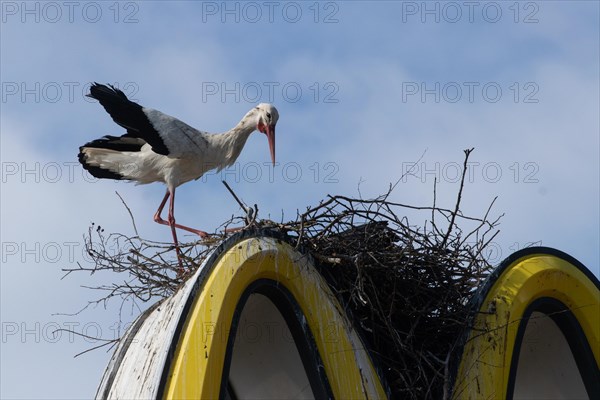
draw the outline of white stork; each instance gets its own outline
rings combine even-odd
[[[162,181],[168,189],[154,216],[154,222],[170,226],[181,270],[182,268],[181,256],[176,233],[176,227],[206,237],[206,232],[175,223],[174,210],[175,190],[179,185],[200,177],[209,170],[226,168],[235,162],[252,131],[258,130],[267,136],[273,165],[275,161],[275,127],[279,117],[277,109],[273,105],[262,103],[250,110],[233,129],[220,134],[210,134],[200,131],[173,117],[156,110],[144,107],[128,99],[124,93],[115,87],[94,83],[91,87],[88,96],[98,100],[116,123],[128,131],[122,136],[105,136],[81,146],[78,158],[84,168],[95,177],[119,180],[130,180],[142,184]],[[170,198],[167,221],[162,219],[161,214],[166,202]]]

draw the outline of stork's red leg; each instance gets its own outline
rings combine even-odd
[[[164,207],[168,198],[169,198],[170,194],[169,190],[167,190],[165,195],[160,205],[153,218],[155,222],[166,225],[169,223],[165,221],[161,218],[161,214]]]
[[[154,222],[158,222],[159,224],[171,226],[170,222],[165,220],[160,216],[164,207],[165,209],[165,204],[167,204],[167,200],[171,194],[167,189],[167,192],[156,212],[154,215]],[[202,238],[209,237],[208,233],[205,232],[198,229],[190,228],[186,226],[173,223],[176,228],[182,229],[194,233]],[[175,196],[171,196],[171,203],[175,202]],[[171,204],[169,204],[169,213],[171,209]],[[173,194],[175,194],[175,190],[173,190]],[[173,218],[173,222],[175,222],[175,218]]]
[[[171,191],[167,189],[167,191],[159,207],[154,216],[154,221],[164,225],[168,225],[171,229],[173,239],[177,254],[180,272],[181,275],[183,272],[182,256],[177,237],[176,228],[183,229],[196,234],[202,237],[208,237],[208,233],[181,225],[175,223],[174,211],[175,189]],[[170,196],[168,216],[166,221],[162,219],[161,214],[164,207]]]
[[[185,230],[198,235],[202,238],[205,238],[209,236],[209,235],[207,232],[200,230],[192,228],[178,224],[174,224],[175,227],[181,229]]]
[[[162,219],[161,216],[162,211],[170,194],[168,189],[157,211],[154,216],[154,221],[161,224],[171,226],[171,223]],[[174,223],[174,217],[173,219],[173,226],[176,228],[182,229],[198,235],[202,238],[206,238],[210,235],[206,232],[201,230],[194,229],[189,227]],[[172,205],[174,202],[174,189],[173,191],[173,196],[171,196],[171,200],[169,209],[169,213],[171,213]]]
[[[181,251],[179,247],[175,226],[175,222],[173,210],[174,204],[174,189],[172,194],[168,189],[157,211],[154,216],[154,220],[155,222],[170,226],[172,233],[173,238],[178,260],[179,268],[179,275],[183,274],[184,269],[183,267]],[[168,221],[163,220],[160,215],[169,197],[171,197],[170,205],[169,206]]]

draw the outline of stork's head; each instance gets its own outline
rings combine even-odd
[[[273,105],[266,103],[261,103],[255,108],[258,112],[256,129],[263,133],[267,136],[270,149],[271,156],[273,164],[275,164],[275,129],[279,116],[277,109]]]

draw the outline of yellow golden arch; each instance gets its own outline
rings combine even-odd
[[[551,248],[535,247],[516,252],[504,261],[488,279],[486,284],[473,301],[475,315],[472,328],[467,333],[456,377],[454,381],[453,399],[490,399],[543,398],[545,390],[550,390],[549,396],[563,398],[600,398],[600,285],[597,278],[577,260],[566,254]]]
[[[276,305],[290,327],[307,373],[313,394],[317,398],[331,397],[340,399],[385,398],[386,394],[370,358],[358,336],[325,281],[313,266],[307,256],[296,251],[288,244],[276,238],[263,236],[244,239],[222,253],[208,271],[200,277],[201,281],[178,339],[163,393],[166,398],[189,398],[206,399],[226,397],[228,372],[226,363],[231,360],[235,327],[246,301],[251,294],[257,293],[268,297]]]

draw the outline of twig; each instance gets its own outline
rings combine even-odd
[[[245,212],[247,212],[248,207],[242,202],[231,188],[226,181],[223,180],[222,182],[236,201]]]
[[[131,220],[135,234],[137,235],[135,236],[139,236],[139,235],[135,222],[135,220],[132,213],[130,209],[122,197],[118,192],[119,191],[115,191],[116,194],[119,198],[127,210],[131,219]]]
[[[455,217],[458,213],[462,196],[462,192],[464,187],[464,182],[466,174],[467,168],[468,159],[470,155],[474,148],[464,150],[465,156],[463,165],[463,169],[460,186],[454,211],[451,215],[451,218],[448,230],[442,242],[442,247],[446,245],[449,236],[454,226]]]

